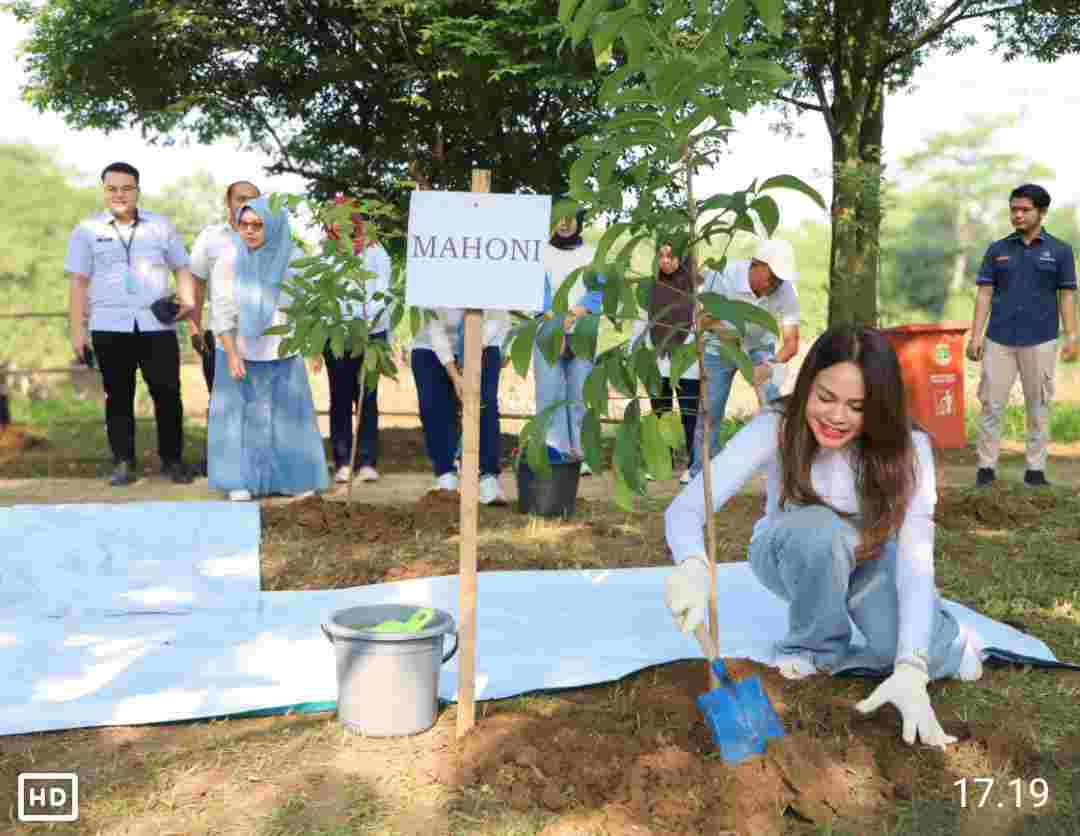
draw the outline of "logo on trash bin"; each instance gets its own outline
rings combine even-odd
[[[940,395],[937,399],[936,408],[935,412],[937,416],[949,416],[953,414],[953,393],[950,389]]]
[[[934,353],[935,361],[939,366],[948,366],[951,362],[951,350],[948,343],[943,342],[936,344]]]
[[[68,822],[77,821],[79,816],[78,791],[78,776],[74,773],[19,773],[18,778],[18,821],[23,822]]]

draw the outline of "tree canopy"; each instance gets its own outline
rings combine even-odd
[[[413,178],[443,188],[468,189],[470,169],[479,162],[494,168],[495,191],[563,191],[570,144],[597,120],[591,52],[562,47],[554,0],[313,0],[285,3],[203,0],[48,0],[43,4],[20,0],[13,5],[17,17],[33,25],[24,53],[29,80],[23,92],[37,108],[58,112],[73,128],[142,128],[150,141],[167,142],[183,134],[204,142],[235,135],[262,147],[275,159],[268,173],[295,173],[307,178],[315,194],[373,189],[388,197],[403,192],[402,179]]]

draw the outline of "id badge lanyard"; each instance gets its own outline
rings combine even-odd
[[[135,294],[138,290],[131,267],[131,251],[139,220],[137,214],[132,225],[131,231],[126,242],[120,231],[119,227],[114,219],[111,223],[116,230],[117,237],[121,244],[125,252],[125,259],[127,268],[125,276],[125,289],[128,294]]]

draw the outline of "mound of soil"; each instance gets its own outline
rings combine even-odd
[[[890,795],[885,782],[874,772],[874,756],[864,745],[844,746],[844,751],[806,730],[794,730],[770,746],[767,755],[732,766],[720,760],[693,699],[708,687],[703,663],[669,665],[655,672],[659,685],[643,689],[616,704],[591,700],[587,691],[568,696],[565,710],[541,718],[513,710],[487,717],[447,752],[436,777],[443,783],[455,787],[486,784],[503,801],[520,810],[539,808],[564,814],[541,833],[546,836],[601,832],[612,836],[738,833],[759,836],[783,833],[785,814],[826,825],[840,815],[855,816]],[[784,706],[782,688],[773,674],[752,663],[735,660],[729,665],[736,678],[760,672],[777,710]]]
[[[11,454],[36,449],[44,449],[49,446],[47,441],[42,437],[35,435],[15,424],[10,424],[5,426],[0,426],[0,454]]]
[[[935,521],[945,528],[965,530],[980,526],[991,526],[995,528],[1020,528],[1034,525],[1047,512],[1058,508],[1061,498],[1051,492],[1034,492],[1029,489],[992,489],[975,491],[941,491],[935,513]]]

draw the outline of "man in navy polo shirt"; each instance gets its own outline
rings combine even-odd
[[[1051,200],[1049,193],[1038,185],[1026,184],[1012,190],[1008,207],[1015,232],[989,246],[977,276],[977,294],[967,358],[982,365],[978,394],[982,407],[977,434],[977,486],[986,486],[994,482],[1004,415],[1012,388],[1019,373],[1025,401],[1027,430],[1025,483],[1031,486],[1047,486],[1045,471],[1049,433],[1049,408],[1053,399],[1059,322],[1064,331],[1062,361],[1075,360],[1079,353],[1075,296],[1077,282],[1072,247],[1041,228]]]
[[[179,306],[175,321],[192,314],[194,295],[188,255],[174,226],[160,214],[138,210],[139,171],[125,162],[110,163],[102,172],[105,211],[79,224],[71,234],[64,269],[71,275],[69,315],[72,347],[79,361],[84,358],[91,340],[100,365],[106,397],[106,428],[116,467],[108,481],[115,487],[135,482],[135,372],[139,368],[153,400],[159,450],[164,472],[176,483],[190,483],[193,478],[181,459],[183,443],[179,345],[174,324],[159,322],[150,305],[169,293],[169,272],[174,273]]]

